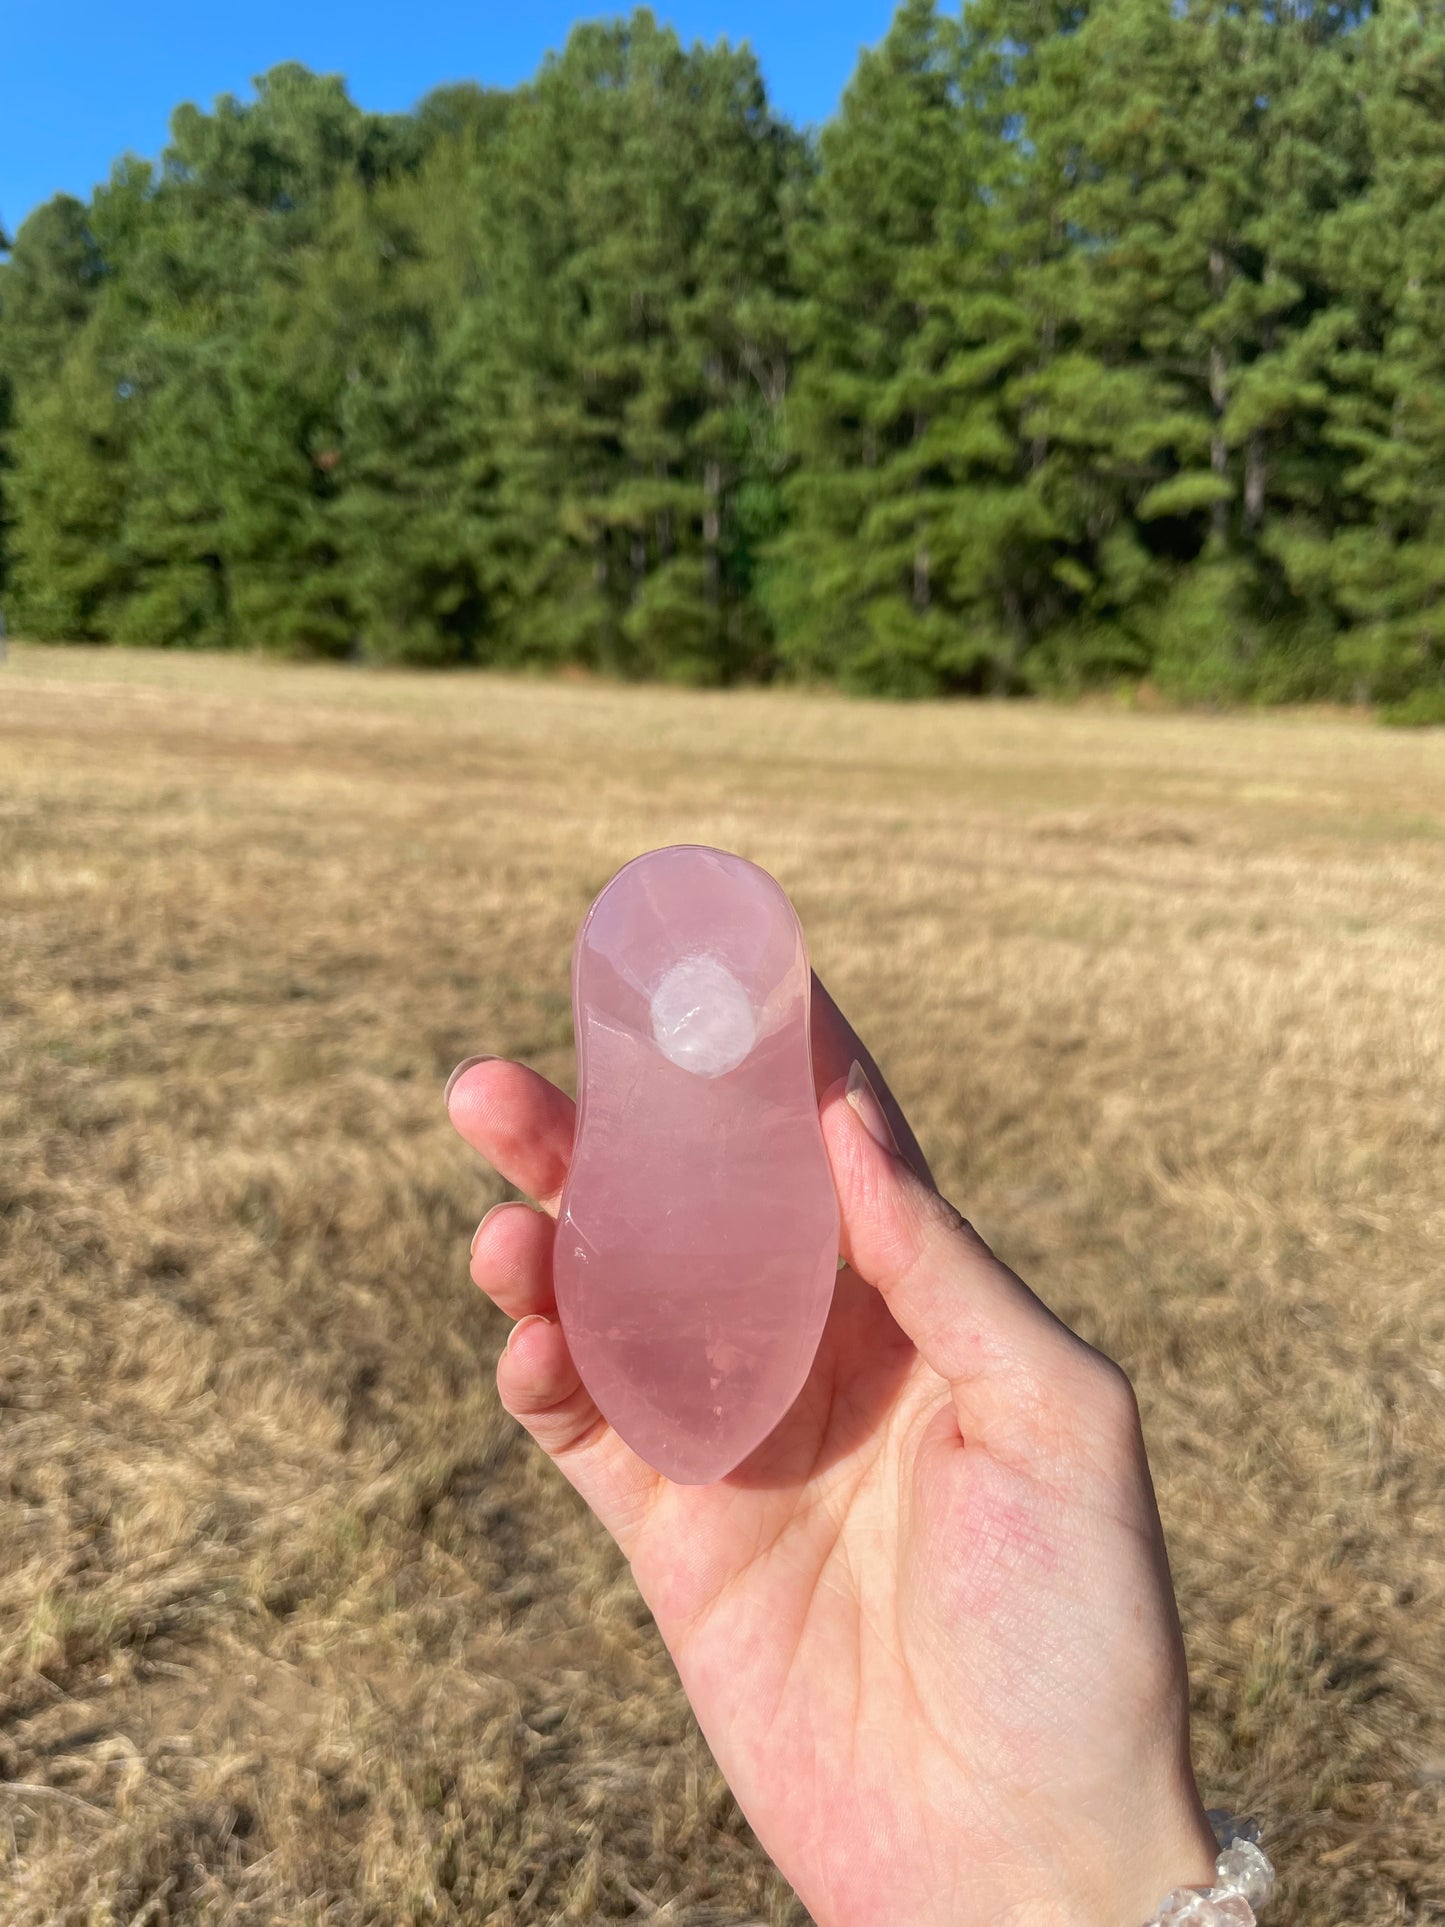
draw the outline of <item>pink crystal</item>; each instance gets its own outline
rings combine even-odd
[[[572,968],[579,1093],[577,1136],[555,1237],[555,1286],[560,1319],[580,1375],[604,1415],[640,1456],[677,1483],[703,1484],[728,1474],[770,1433],[801,1390],[817,1350],[836,1279],[839,1213],[818,1119],[810,1051],[810,971],[799,921],[784,891],[766,872],[736,855],[694,845],[651,851],[625,866],[596,898],[579,931]]]

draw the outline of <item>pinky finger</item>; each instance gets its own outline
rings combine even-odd
[[[629,1448],[604,1417],[581,1381],[557,1320],[536,1314],[522,1318],[514,1327],[496,1370],[500,1401],[561,1470],[629,1557],[637,1534],[664,1481]]]

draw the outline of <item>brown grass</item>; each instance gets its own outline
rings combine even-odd
[[[719,842],[767,864],[794,895],[821,972],[875,1046],[948,1190],[1054,1305],[1136,1377],[1189,1638],[1205,1794],[1264,1817],[1284,1875],[1278,1923],[1445,1921],[1445,747],[1343,718],[1202,719],[1003,706],[896,708],[782,694],[694,695],[83,651],[15,649],[0,679],[0,1913],[6,1927],[253,1923],[802,1921],[729,1801],[615,1551],[497,1407],[491,1370],[503,1327],[465,1280],[467,1236],[498,1190],[444,1123],[440,1086],[453,1061],[479,1048],[519,1056],[570,1082],[569,945],[586,902],[624,858],[668,840]]]

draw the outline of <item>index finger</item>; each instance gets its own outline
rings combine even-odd
[[[496,1169],[505,1180],[555,1218],[572,1153],[576,1108],[571,1098],[528,1066],[500,1058],[487,1058],[469,1064],[453,1075],[446,1097],[449,1118],[464,1140]]]

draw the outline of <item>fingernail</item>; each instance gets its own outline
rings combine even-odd
[[[474,1256],[477,1243],[489,1220],[510,1201],[504,1200],[490,1208],[484,1215],[473,1234],[470,1246],[470,1254]]]
[[[518,1335],[528,1326],[534,1323],[541,1323],[549,1326],[553,1321],[541,1314],[530,1314],[517,1321],[509,1334],[505,1348],[508,1353],[512,1351]]]
[[[892,1155],[899,1155],[899,1148],[886,1115],[861,1064],[855,1060],[849,1070],[846,1087],[846,1100],[853,1108],[864,1126],[877,1143]]]
[[[482,1054],[469,1057],[461,1061],[452,1071],[446,1083],[444,1091],[444,1105],[448,1104],[452,1090],[459,1079],[466,1071],[479,1064],[496,1060],[492,1054]]]

